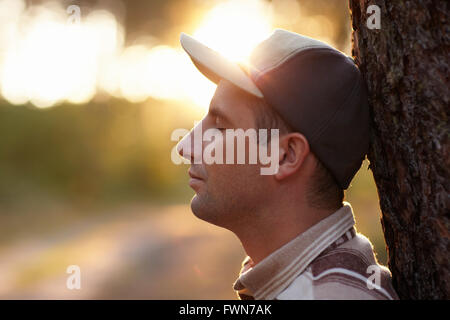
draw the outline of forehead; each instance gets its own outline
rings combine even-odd
[[[230,120],[237,121],[244,121],[254,123],[256,112],[255,108],[258,108],[258,98],[255,97],[234,85],[230,82],[226,80],[221,80],[218,85],[210,104],[210,113],[227,116]]]

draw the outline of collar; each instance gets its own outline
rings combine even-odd
[[[289,242],[269,255],[256,265],[254,265],[250,257],[245,258],[239,277],[234,284],[234,289],[241,295],[251,298],[266,300],[273,299],[283,290],[299,275],[304,271],[309,264],[327,248],[334,243],[350,229],[354,226],[355,222],[353,216],[353,211],[351,206],[348,202],[344,202],[344,205],[332,214],[311,227]]]

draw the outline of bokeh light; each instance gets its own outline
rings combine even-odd
[[[0,22],[4,26],[0,45],[4,54],[1,55],[0,83],[2,96],[12,104],[22,104],[29,102],[40,108],[49,107],[63,101],[80,104],[90,101],[98,91],[103,91],[112,96],[122,97],[132,102],[140,102],[150,97],[170,100],[189,101],[198,106],[207,107],[214,91],[214,85],[198,73],[180,47],[172,47],[160,44],[155,46],[144,44],[124,46],[124,29],[110,12],[103,10],[95,10],[82,17],[79,23],[74,23],[62,5],[56,2],[49,2],[35,6],[26,7],[23,0],[12,1],[3,0],[0,6],[11,12],[6,19]],[[244,60],[255,45],[269,35],[272,29],[270,6],[266,2],[258,0],[244,1],[233,0],[219,3],[207,13],[194,32],[194,36],[216,50],[233,60]]]

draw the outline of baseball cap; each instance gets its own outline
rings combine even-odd
[[[313,152],[330,172],[342,189],[347,189],[352,179],[362,164],[369,147],[369,109],[365,84],[359,69],[351,58],[324,42],[278,28],[266,39],[254,48],[247,63],[243,65],[229,60],[185,33],[181,34],[180,43],[198,69],[208,78],[217,84],[221,79],[227,80],[243,90],[262,99],[277,112],[292,129],[301,133],[306,137]]]

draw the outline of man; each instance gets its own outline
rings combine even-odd
[[[181,44],[199,70],[218,85],[207,115],[177,146],[178,153],[191,162],[189,185],[197,192],[191,203],[192,212],[199,218],[232,231],[240,240],[248,256],[233,287],[241,299],[396,299],[388,269],[377,264],[371,244],[367,238],[355,232],[352,208],[349,203],[343,202],[344,192],[363,161],[369,145],[369,114],[363,80],[353,60],[325,43],[284,30],[276,30],[272,35],[255,48],[246,67],[234,64],[187,35],[181,34]],[[241,164],[205,163],[202,159],[205,150],[212,148],[239,151],[235,146],[236,135],[216,135],[214,139],[203,139],[199,148],[193,141],[197,131],[215,130],[223,133],[232,129],[277,129],[278,134],[269,137],[269,142],[257,141],[258,147],[264,149],[271,145],[271,155],[276,154],[277,170],[270,174],[261,174],[262,162]],[[250,152],[251,140],[243,151]]]

